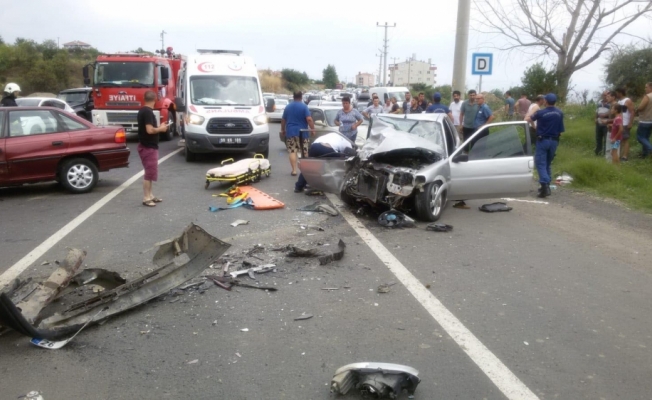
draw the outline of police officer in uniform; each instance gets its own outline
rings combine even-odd
[[[0,106],[5,107],[17,107],[17,104],[15,100],[19,92],[21,91],[19,86],[15,83],[8,83],[3,91],[5,92],[4,96],[0,102]]]
[[[535,154],[535,163],[539,176],[540,187],[538,197],[543,198],[551,195],[550,187],[551,177],[551,164],[554,158],[559,142],[560,135],[564,132],[563,116],[563,112],[555,106],[557,99],[556,94],[550,93],[544,97],[547,106],[525,119],[530,123],[537,121],[537,140]]]

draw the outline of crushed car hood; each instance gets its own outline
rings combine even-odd
[[[438,161],[444,153],[444,149],[431,141],[407,132],[397,130],[378,121],[373,121],[376,126],[372,127],[371,132],[364,145],[358,154],[361,160],[373,160],[386,157],[415,157],[420,158],[426,163],[432,163]]]

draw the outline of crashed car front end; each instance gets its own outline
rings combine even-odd
[[[345,198],[358,200],[376,205],[380,204],[396,209],[407,207],[406,200],[410,199],[414,194],[423,190],[428,178],[432,174],[433,166],[444,159],[444,149],[433,141],[409,132],[404,132],[383,124],[373,130],[365,145],[359,152],[357,156],[347,162],[348,166],[341,192]]]

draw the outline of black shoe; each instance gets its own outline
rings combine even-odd
[[[548,184],[544,184],[542,183],[537,197],[542,198],[544,198],[551,195],[551,191],[549,186]]]
[[[294,192],[295,193],[301,193],[305,190],[303,188],[299,188],[295,187]]]

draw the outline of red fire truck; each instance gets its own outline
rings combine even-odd
[[[181,56],[174,54],[170,46],[166,51],[162,51],[157,55],[149,55],[129,53],[107,54],[99,55],[94,64],[85,66],[83,70],[85,84],[90,86],[91,80],[89,66],[93,68],[93,87],[94,108],[92,114],[92,122],[97,125],[120,125],[124,127],[128,135],[137,135],[137,113],[144,103],[144,93],[149,90],[157,92],[158,96],[154,109],[154,113],[159,119],[159,123],[167,121],[170,125],[169,131],[161,134],[161,140],[171,140],[177,132],[178,128],[174,99],[176,94],[177,77],[183,61]]]

